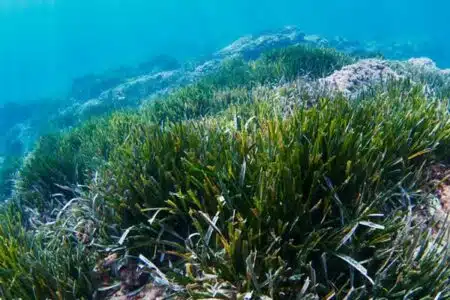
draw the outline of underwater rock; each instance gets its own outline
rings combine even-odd
[[[100,110],[104,110],[103,105],[104,107],[104,102],[103,102],[99,99],[96,98],[88,100],[86,102],[79,104],[75,105],[73,108],[77,107],[74,110],[74,114],[78,117],[93,115],[98,111],[100,113],[99,109]],[[67,114],[67,110],[65,113]],[[69,114],[71,113],[73,112],[69,112]]]
[[[420,57],[418,58],[412,58],[407,61],[410,64],[414,66],[419,67],[428,68],[437,69],[436,63],[431,59],[426,57]]]
[[[164,89],[170,86],[176,85],[183,81],[183,73],[179,70],[175,70],[173,71],[165,71],[154,74],[141,76],[129,79],[123,83],[109,90],[102,93],[99,98],[101,100],[134,102],[148,96],[156,91]]]
[[[353,98],[362,92],[367,91],[368,88],[379,83],[385,82],[391,79],[397,80],[403,77],[394,72],[385,61],[377,59],[365,59],[351,65],[346,66],[327,77],[319,80],[319,82],[332,90],[343,93],[347,97]]]
[[[346,48],[358,48],[362,47],[362,46],[361,42],[352,40],[349,40],[345,38],[340,36],[336,36],[332,41],[332,46],[343,49]]]
[[[445,71],[438,68],[433,60],[425,57],[412,58],[405,61],[391,60],[369,59],[361,60],[354,64],[347,66],[325,78],[318,81],[329,90],[343,93],[346,97],[353,98],[379,84],[392,80],[410,79],[412,83],[424,85],[425,88],[424,92],[429,97],[436,97],[436,90],[442,90],[444,86],[450,87],[450,74]]]
[[[438,76],[442,76],[444,75],[441,71],[436,65],[434,61],[429,58],[425,57],[421,57],[417,58],[411,58],[405,61],[391,60],[386,62],[395,72],[403,76],[413,79],[414,81],[418,81],[417,76],[428,77],[432,75]]]
[[[70,93],[70,97],[79,100],[85,100],[97,97],[101,94],[101,92],[108,89],[120,84],[125,76],[124,74],[120,75],[117,75],[118,72],[111,72],[114,74],[103,75],[99,75],[91,74],[80,77],[73,80],[71,89]]]
[[[105,91],[97,98],[90,99],[84,102],[76,104],[72,109],[79,119],[84,119],[88,116],[108,111],[115,108],[122,108],[130,106],[138,106],[149,99],[153,99],[154,97],[164,95],[179,87],[196,81],[208,74],[212,73],[220,67],[222,60],[216,59],[212,59],[201,64],[192,71],[188,71],[181,69],[160,72],[131,78],[111,89]]]
[[[412,58],[405,61],[385,61],[398,75],[408,78],[415,83],[423,85],[425,94],[429,97],[440,97],[442,96],[439,91],[450,89],[450,73],[447,72],[438,68],[435,62],[429,58],[425,57],[421,57],[417,58]]]
[[[372,41],[364,42],[355,40],[351,40],[338,36],[328,39],[316,34],[311,34],[307,35],[294,26],[288,26],[280,30],[265,32],[259,35],[251,35],[245,36],[237,40],[228,46],[215,53],[215,57],[226,58],[237,56],[241,56],[245,59],[256,59],[262,52],[274,48],[300,44],[306,44],[319,47],[331,47],[343,52],[365,58],[378,57],[382,54],[387,57],[393,59],[403,59],[415,56],[421,51],[422,48],[410,42],[406,43],[384,44]]]
[[[112,109],[138,106],[147,98],[155,94],[163,94],[183,84],[189,83],[191,79],[187,77],[185,73],[180,70],[175,70],[171,71],[165,71],[154,74],[140,76],[129,79],[115,87],[102,92],[98,98],[94,98],[74,105],[69,109],[64,112],[66,115],[75,114],[78,119],[85,119],[87,116],[96,115],[110,111]]]
[[[215,71],[220,67],[222,60],[217,59],[213,59],[205,62],[202,64],[196,67],[193,72],[190,72],[190,76],[192,79],[197,78],[199,78],[207,74],[211,73]]]
[[[262,53],[270,49],[294,45],[302,42],[318,44],[326,41],[318,36],[315,38],[310,37],[309,41],[304,40],[305,34],[301,32],[295,27],[287,26],[281,30],[268,32],[261,35],[242,37],[213,55],[212,59],[205,61],[193,68],[193,70],[187,70],[180,68],[177,62],[169,57],[162,55],[146,63],[140,65],[138,68],[142,70],[153,71],[148,68],[161,65],[166,69],[172,67],[179,67],[176,69],[163,71],[156,73],[149,73],[129,78],[122,78],[119,83],[112,87],[109,85],[110,81],[105,85],[103,81],[99,81],[93,77],[87,77],[80,81],[84,85],[88,85],[90,79],[96,82],[96,88],[101,85],[105,88],[100,92],[96,89],[94,94],[98,94],[97,96],[83,99],[65,111],[64,115],[71,115],[71,110],[78,119],[82,119],[88,116],[107,111],[113,108],[121,108],[129,106],[137,106],[147,99],[152,98],[156,95],[162,95],[182,85],[191,83],[218,69],[222,61],[237,56],[241,56],[245,59],[252,59],[258,57]],[[82,92],[82,94],[91,96],[92,93]]]
[[[115,69],[109,70],[99,74],[90,74],[77,78],[73,79],[70,95],[69,97],[73,98],[79,101],[86,101],[90,99],[99,97],[103,92],[113,88],[125,82],[127,79],[149,74],[172,70],[179,69],[181,66],[178,60],[168,55],[161,54],[153,57],[141,63],[136,67],[127,67],[123,66]]]
[[[116,108],[138,106],[147,100],[159,95],[163,95],[180,86],[191,83],[218,69],[223,60],[239,56],[247,60],[255,59],[267,50],[299,44],[306,44],[321,47],[332,47],[347,53],[357,54],[361,57],[372,57],[376,50],[382,46],[378,45],[371,49],[367,49],[366,44],[356,41],[351,41],[341,37],[336,37],[330,41],[318,35],[306,35],[294,26],[287,26],[279,30],[267,31],[258,35],[250,35],[242,37],[214,54],[210,60],[206,60],[189,70],[181,68],[176,60],[164,55],[160,55],[138,67],[141,71],[151,72],[127,78],[122,78],[120,82],[112,87],[108,83],[105,87],[97,96],[84,99],[70,109],[66,110],[66,115],[70,115],[70,110],[80,119]],[[176,69],[154,72],[156,66],[160,66],[164,69],[180,67]],[[341,87],[345,84],[343,78],[337,79],[340,83],[333,84]],[[346,74],[354,72],[362,72],[361,67],[352,71],[346,70]],[[116,75],[128,73],[123,70],[119,72],[111,72]],[[345,90],[349,91],[353,88],[349,85]],[[364,66],[370,68],[365,62],[359,67]],[[339,73],[335,76],[343,76],[344,73]],[[104,85],[101,81],[96,84]]]
[[[305,42],[305,34],[293,26],[288,26],[278,32],[273,32],[258,36],[248,35],[237,40],[228,46],[218,51],[215,55],[222,58],[237,56],[241,56],[245,59],[253,59],[258,57],[264,51],[278,47],[284,47],[300,43]]]
[[[304,38],[304,39],[306,42],[321,45],[327,45],[329,43],[328,40],[327,40],[323,38],[318,35],[312,34],[314,35],[306,35]]]

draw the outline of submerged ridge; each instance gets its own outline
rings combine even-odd
[[[430,59],[386,60],[373,51],[341,39],[330,41],[303,34],[293,27],[263,35],[244,37],[193,67],[182,66],[161,56],[163,68],[141,75],[134,69],[124,72],[133,76],[115,81],[77,81],[79,99],[74,99],[54,117],[56,133],[42,136],[22,159],[20,150],[0,161],[3,179],[2,192],[14,191],[0,209],[0,296],[6,299],[138,299],[143,296],[149,299],[312,299],[423,298],[444,299],[450,297],[446,215],[448,211],[448,163],[450,132],[448,107],[450,72],[439,69]],[[36,136],[51,129],[41,129]]]

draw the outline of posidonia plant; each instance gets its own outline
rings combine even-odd
[[[107,202],[116,207],[124,225],[138,227],[136,235],[128,234],[129,251],[143,253],[167,253],[180,257],[179,263],[192,265],[191,279],[195,282],[199,274],[214,274],[219,282],[226,282],[240,291],[253,291],[276,298],[296,298],[299,292],[295,287],[304,285],[314,272],[314,291],[322,296],[332,292],[341,297],[364,285],[364,292],[387,296],[398,286],[376,286],[375,282],[387,282],[399,271],[414,276],[400,264],[380,274],[391,257],[391,249],[399,246],[398,251],[413,251],[405,234],[418,235],[417,239],[429,240],[405,221],[411,206],[421,201],[422,195],[411,196],[424,182],[422,171],[444,148],[439,145],[448,141],[450,132],[446,106],[438,102],[429,102],[417,88],[404,97],[393,97],[399,92],[393,87],[389,93],[356,102],[349,102],[344,99],[324,99],[311,108],[299,108],[291,117],[284,119],[268,110],[254,110],[259,113],[237,125],[227,123],[228,116],[165,126],[140,124],[132,129],[127,143],[116,149],[103,176],[108,179],[101,190]],[[426,296],[434,291],[411,282],[414,288],[404,290]],[[444,268],[438,276],[424,275],[437,280],[435,287],[445,282],[448,269]],[[408,204],[404,198],[413,197]],[[435,250],[444,255],[445,251]],[[436,261],[444,259],[437,256]]]
[[[444,299],[450,296],[446,227],[434,234],[432,221],[424,223],[417,211],[418,205],[428,206],[428,195],[423,188],[428,181],[426,169],[436,162],[444,162],[449,156],[450,124],[446,101],[426,98],[421,87],[407,81],[393,82],[351,101],[339,96],[328,96],[318,91],[302,91],[299,83],[285,83],[305,74],[316,79],[352,60],[330,49],[288,48],[267,53],[255,62],[230,61],[216,74],[153,102],[138,112],[119,112],[104,118],[92,120],[71,131],[43,138],[21,168],[14,197],[0,210],[0,296],[6,298],[41,299],[72,299],[102,297],[129,283],[123,272],[126,261],[139,261],[130,276],[145,273],[152,283],[160,285],[174,298],[183,299],[332,299]],[[114,257],[112,270],[105,271],[105,263],[96,259]]]

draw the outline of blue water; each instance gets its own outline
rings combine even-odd
[[[124,65],[131,65],[157,54],[165,53],[183,59],[210,53],[243,35],[293,24],[298,26],[307,33],[315,33],[326,36],[340,35],[350,39],[386,41],[428,41],[431,50],[422,54],[431,56],[442,67],[450,66],[450,32],[448,17],[450,2],[442,0],[380,0],[376,1],[362,0],[229,0],[225,1],[211,0],[33,0],[0,0],[0,103],[8,101],[22,102],[50,96],[63,95],[74,77]]]

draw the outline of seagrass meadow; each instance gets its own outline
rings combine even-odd
[[[144,295],[149,299],[444,299],[450,298],[447,220],[433,218],[428,212],[433,205],[438,187],[446,178],[436,183],[429,171],[435,164],[446,165],[450,154],[450,120],[448,110],[448,85],[422,75],[420,82],[407,77],[383,81],[352,98],[330,91],[316,81],[360,59],[329,49],[295,46],[269,51],[251,62],[237,58],[225,61],[218,70],[194,83],[177,89],[134,110],[123,110],[87,120],[75,128],[42,137],[29,155],[20,161],[21,167],[15,178],[12,197],[0,208],[0,297],[6,299],[136,299]],[[436,96],[431,97],[424,87],[429,79],[433,81]]]

